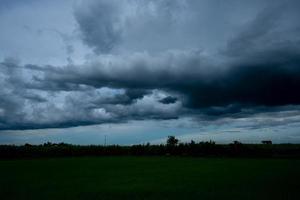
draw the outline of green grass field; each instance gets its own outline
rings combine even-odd
[[[0,161],[0,199],[6,200],[11,199],[123,199],[253,199],[300,199],[300,160],[276,159],[240,159],[218,158],[152,157],[82,157],[80,158],[65,158],[49,159]]]

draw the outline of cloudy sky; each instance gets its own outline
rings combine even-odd
[[[277,143],[287,142],[300,143],[300,2],[296,0],[101,0],[22,0],[0,0],[0,144],[42,143],[48,141],[81,144],[103,144],[105,135],[110,144],[162,143],[168,135],[175,135],[182,141],[197,140],[214,140],[220,143],[227,143],[237,139],[243,142],[258,142],[269,139]]]

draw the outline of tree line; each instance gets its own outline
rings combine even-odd
[[[113,145],[75,145],[63,143],[50,143],[50,142],[40,145],[33,145],[27,144],[19,146],[15,145],[0,145],[0,159],[29,158],[56,157],[81,156],[187,156],[210,157],[287,157],[300,158],[300,144],[272,144],[272,142],[264,142],[261,144],[246,144],[236,141],[230,144],[217,144],[213,141],[199,142],[192,141],[185,143],[180,143],[178,139],[173,136],[169,136],[167,140],[166,144],[152,145],[150,143],[144,144],[127,146]]]

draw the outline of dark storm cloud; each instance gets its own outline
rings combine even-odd
[[[300,86],[300,76],[299,59],[300,53],[299,49],[295,48],[289,52],[284,49],[275,49],[265,53],[265,58],[259,58],[255,61],[241,60],[239,59],[235,62],[223,63],[223,68],[214,68],[212,64],[208,63],[202,63],[201,59],[191,58],[196,55],[190,55],[187,61],[183,55],[176,55],[177,59],[171,58],[163,58],[162,65],[167,66],[164,68],[154,68],[152,65],[156,58],[152,58],[144,57],[129,63],[130,67],[125,69],[117,66],[111,66],[110,71],[103,70],[100,66],[97,71],[94,65],[86,66],[82,72],[76,71],[65,71],[58,74],[47,75],[45,78],[46,82],[51,82],[69,84],[81,84],[90,85],[94,87],[102,87],[104,86],[116,88],[145,89],[145,90],[158,88],[168,91],[177,92],[185,96],[185,105],[190,108],[198,108],[214,106],[226,106],[231,104],[277,106],[291,104],[300,104],[300,96],[298,92]],[[211,68],[209,72],[203,70],[207,67]],[[177,64],[177,60],[181,60],[181,63]],[[278,55],[278,51],[283,53]],[[185,69],[181,72],[181,67]]]
[[[141,99],[146,95],[152,94],[151,93],[151,91],[140,89],[126,89],[124,93],[118,94],[117,94],[113,96],[102,98],[101,97],[94,100],[93,102],[95,105],[99,105],[102,106],[106,104],[117,105],[129,105],[135,102],[136,100]]]
[[[227,47],[224,51],[225,54],[236,57],[240,56],[249,61],[254,58],[254,62],[261,58],[266,60],[272,58],[272,60],[281,59],[286,59],[286,55],[279,56],[280,53],[288,54],[295,50],[299,53],[299,43],[300,23],[298,19],[300,15],[298,11],[300,7],[300,3],[293,1],[285,1],[288,3],[275,4],[265,8],[252,20],[245,25],[244,26],[235,37],[227,42]],[[269,57],[276,53],[278,54],[276,57]]]
[[[75,16],[83,42],[92,48],[98,55],[80,65],[70,62],[67,66],[35,65],[22,65],[17,60],[7,59],[0,64],[0,82],[2,87],[0,91],[0,130],[14,129],[29,129],[66,127],[96,124],[125,122],[129,120],[162,119],[174,119],[184,116],[192,116],[204,121],[232,118],[238,119],[243,118],[258,120],[261,127],[277,123],[277,119],[286,124],[299,121],[299,113],[293,113],[289,116],[292,111],[297,110],[300,103],[300,40],[299,3],[289,1],[267,7],[256,12],[257,14],[238,27],[232,36],[213,54],[200,47],[178,48],[183,44],[175,42],[181,39],[195,45],[199,45],[198,35],[199,27],[191,28],[191,34],[196,41],[188,41],[189,34],[180,30],[189,26],[188,20],[197,21],[199,16],[195,11],[187,14],[196,1],[181,4],[177,1],[144,1],[132,1],[125,5],[117,1],[88,1],[75,9]],[[120,45],[128,43],[138,45],[123,54],[112,54],[113,49]],[[146,51],[148,44],[152,49],[160,49],[156,52]],[[268,113],[278,114],[274,120]],[[135,37],[143,40],[133,43]],[[150,25],[146,29],[147,35],[144,30],[144,24]],[[185,15],[176,17],[177,12]],[[132,30],[137,31],[136,36],[131,32]],[[131,5],[137,3],[138,9]],[[181,28],[178,32],[174,31],[179,27]],[[155,35],[154,40],[149,35]],[[126,30],[127,24],[131,29]],[[254,118],[261,114],[261,118]],[[140,8],[144,12],[138,12]]]
[[[97,88],[81,83],[69,83],[65,80],[63,85],[58,82],[46,81],[45,76],[53,76],[67,72],[64,70],[59,70],[51,66],[21,65],[17,60],[11,59],[6,59],[1,63],[0,74],[0,81],[2,88],[0,91],[0,130],[18,130],[48,128],[58,128],[107,123],[117,123],[124,122],[135,119],[171,119],[176,118],[178,107],[177,105],[166,107],[160,105],[154,91],[149,90],[132,88],[122,89]]]
[[[164,104],[171,104],[176,102],[177,100],[177,98],[175,97],[169,96],[167,97],[166,97],[160,100],[159,102],[163,103]]]
[[[299,22],[297,22],[297,10],[298,4],[292,5],[288,3],[278,6],[272,6],[262,10],[252,21],[247,23],[234,38],[228,41],[227,48],[221,51],[226,56],[220,67],[214,67],[215,63],[199,53],[191,52],[167,55],[160,58],[152,57],[148,55],[132,59],[130,63],[123,63],[130,66],[123,68],[112,64],[110,73],[101,69],[101,63],[97,63],[100,67],[96,70],[94,67],[90,67],[92,74],[88,72],[89,68],[86,68],[83,76],[79,77],[74,76],[62,77],[48,77],[56,82],[61,80],[73,83],[81,83],[97,87],[106,86],[120,88],[136,88],[153,89],[158,88],[178,92],[186,97],[184,100],[185,106],[193,109],[208,108],[216,106],[227,107],[228,105],[250,106],[277,106],[293,104],[300,104],[300,96],[298,92],[300,85],[300,76],[299,59],[300,55],[299,42]],[[212,110],[206,113],[238,112],[241,109],[235,108],[235,109],[225,109],[221,112]],[[294,21],[289,26],[288,21]],[[178,55],[179,58],[172,58]]]
[[[82,34],[82,38],[85,43],[94,49],[96,53],[106,53],[110,51],[114,47],[115,43],[119,42],[121,38],[120,26],[120,22],[121,18],[116,16],[115,14],[122,11],[119,8],[121,2],[113,0],[111,1],[90,1],[84,6],[80,5],[80,9],[76,9],[75,13],[75,17],[79,25]]]

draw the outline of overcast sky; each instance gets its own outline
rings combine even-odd
[[[300,143],[300,2],[296,0],[101,0],[22,0],[0,0],[0,144],[15,144],[53,142],[63,142],[81,144],[103,144],[105,134],[110,144],[162,143],[168,135],[175,135],[182,141],[197,140],[214,140],[220,143],[226,143],[238,140],[245,142],[259,142],[267,139],[279,143],[287,142]]]

